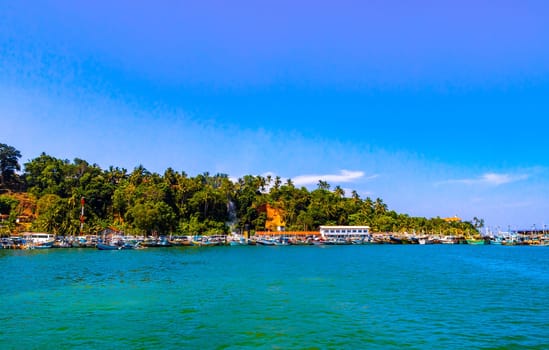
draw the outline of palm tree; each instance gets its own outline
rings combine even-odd
[[[378,215],[384,214],[387,210],[387,206],[383,201],[380,197],[376,198],[374,205],[374,212]]]
[[[276,176],[275,179],[274,183],[274,187],[277,191],[280,187],[282,182],[280,176]]]
[[[325,190],[329,190],[330,186],[330,185],[327,181],[319,180],[318,185],[317,183],[318,189]]]
[[[295,187],[293,182],[289,177],[286,181],[286,186],[290,188],[294,188]]]
[[[131,183],[137,186],[138,185],[142,183],[146,177],[150,176],[151,174],[144,166],[140,164],[133,171],[130,175],[129,178],[130,183]]]
[[[345,191],[338,185],[337,185],[334,190],[334,193],[337,197],[342,198],[344,197],[345,193]]]

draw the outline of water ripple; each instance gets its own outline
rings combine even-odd
[[[249,349],[402,349],[517,349],[549,349],[549,312],[545,304],[549,287],[549,255],[546,250],[501,247],[415,246],[402,247],[384,246],[335,246],[328,249],[313,247],[291,247],[279,249],[248,247],[233,249],[226,247],[200,249],[168,249],[114,252],[109,254],[91,250],[56,250],[44,254],[11,252],[1,254],[4,271],[0,292],[4,307],[1,317],[0,342],[4,348],[71,348],[75,349],[128,347],[134,349],[164,348]]]

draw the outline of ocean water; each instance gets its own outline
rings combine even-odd
[[[27,251],[0,250],[1,282],[0,349],[549,349],[549,247],[468,246],[458,245],[373,245],[368,246],[281,246],[153,248],[135,251],[101,251],[90,249],[59,249]]]

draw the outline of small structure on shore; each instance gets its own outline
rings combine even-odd
[[[339,239],[352,240],[370,238],[370,226],[320,226],[320,234],[324,240]]]

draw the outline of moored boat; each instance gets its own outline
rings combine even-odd
[[[248,242],[246,238],[241,238],[239,239],[233,239],[229,241],[229,245],[232,246],[241,246],[248,245]]]
[[[164,236],[160,236],[162,237],[154,238],[150,238],[145,240],[140,244],[145,247],[157,248],[162,247],[171,247],[172,243]]]
[[[55,235],[47,233],[41,233],[30,232],[22,234],[25,238],[26,244],[27,249],[48,249],[52,248],[55,241]]]
[[[483,245],[485,244],[485,240],[483,239],[468,239],[466,240],[467,244],[472,245]]]
[[[103,243],[99,242],[96,247],[97,247],[98,250],[120,250],[121,248],[121,246],[115,244],[107,243]]]
[[[141,244],[141,242],[136,240],[128,240],[122,237],[112,237],[111,239],[101,240],[97,243],[96,248],[99,250],[121,250],[138,249],[145,248]]]
[[[193,246],[192,237],[188,236],[174,236],[176,237],[172,237],[167,241],[173,246]]]
[[[275,240],[263,238],[256,241],[257,245],[271,246],[275,246],[276,244]]]

